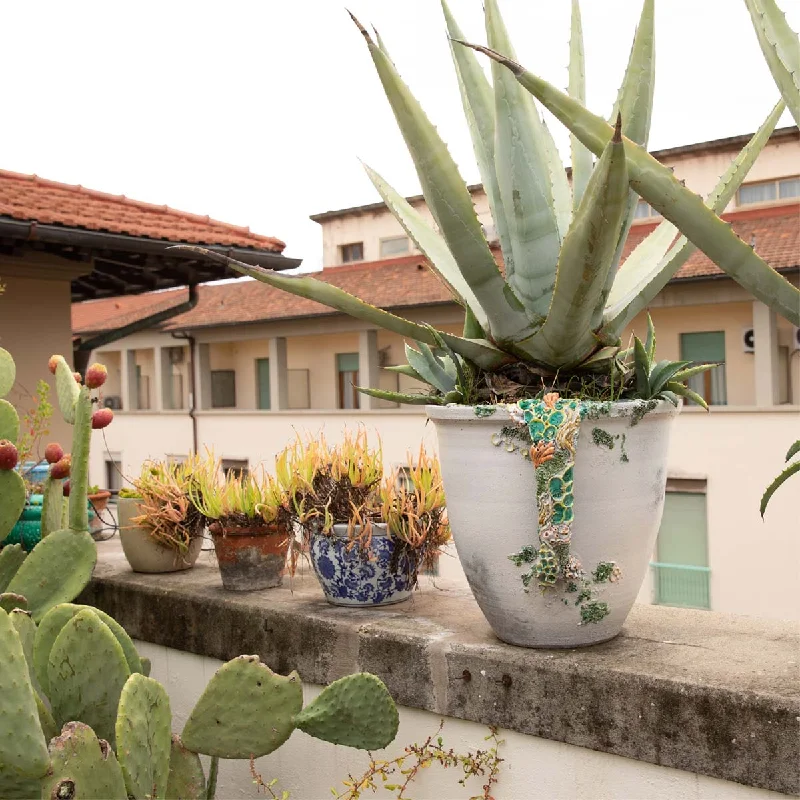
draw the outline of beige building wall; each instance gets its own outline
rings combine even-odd
[[[33,279],[14,274],[0,262],[0,282],[6,289],[0,296],[0,346],[11,353],[16,363],[16,382],[10,394],[5,398],[18,408],[20,417],[32,407],[31,398],[35,395],[38,381],[44,378],[51,386],[50,400],[56,407],[49,425],[50,433],[43,446],[49,441],[60,441],[66,447],[71,440],[71,426],[64,423],[56,405],[55,386],[47,366],[51,354],[62,354],[71,365],[72,359],[71,303],[69,279]]]

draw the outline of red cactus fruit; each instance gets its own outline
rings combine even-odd
[[[64,456],[64,451],[60,444],[56,443],[49,443],[46,447],[44,453],[44,457],[49,464],[53,464],[61,460]]]
[[[85,377],[85,385],[91,389],[96,389],[102,386],[105,382],[107,378],[107,369],[104,365],[97,363],[93,364],[87,369]]]
[[[71,466],[71,456],[68,454],[64,456],[57,462],[51,465],[50,470],[50,476],[55,479],[61,479],[69,477]]]
[[[82,383],[82,377],[79,372],[73,372],[73,376],[77,383],[80,384]]]
[[[70,480],[68,479],[64,481],[62,489],[63,495],[65,497],[69,497],[70,493]]]
[[[0,470],[11,470],[15,468],[18,462],[18,452],[16,446],[8,440],[0,440]]]
[[[101,429],[106,427],[113,421],[113,411],[108,408],[103,408],[95,411],[92,416],[92,429]]]
[[[51,373],[55,375],[59,357],[56,355],[52,355],[48,362],[48,368]]]

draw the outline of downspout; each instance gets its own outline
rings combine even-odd
[[[198,454],[198,431],[196,413],[196,384],[195,380],[196,358],[196,341],[195,337],[184,332],[172,332],[172,337],[176,339],[188,341],[190,351],[190,362],[191,368],[189,371],[189,406],[188,413],[192,422],[192,431],[193,453]]]
[[[84,375],[92,351],[143,330],[149,328],[192,310],[197,305],[198,299],[197,285],[189,284],[189,300],[135,321],[124,327],[105,332],[85,341],[81,341],[74,349],[74,369]]]

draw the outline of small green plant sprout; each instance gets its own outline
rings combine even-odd
[[[441,2],[462,101],[483,186],[496,229],[504,267],[502,272],[476,215],[471,194],[443,140],[404,81],[380,39],[355,20],[415,166],[433,225],[369,166],[366,171],[380,196],[464,312],[463,335],[457,336],[376,308],[335,286],[307,276],[288,276],[239,262],[197,246],[180,246],[277,288],[316,301],[417,343],[407,349],[408,364],[396,369],[431,386],[428,395],[386,393],[370,388],[371,395],[404,403],[492,403],[534,398],[545,385],[569,399],[606,400],[613,379],[617,399],[647,399],[666,392],[693,399],[689,393],[666,384],[680,384],[673,365],[655,366],[644,381],[640,370],[619,370],[622,332],[642,313],[698,247],[731,278],[794,324],[800,326],[800,291],[773,269],[718,216],[732,199],[779,120],[785,104],[779,102],[741,153],[734,160],[704,202],[647,153],[655,78],[655,0],[643,0],[641,16],[620,90],[608,121],[585,110],[584,52],[579,2],[573,1],[568,95],[518,65],[497,0],[484,0],[487,47],[467,44],[446,2]],[[621,262],[640,196],[665,220]],[[571,186],[554,142],[536,100],[571,130],[572,182]],[[475,50],[492,58],[490,83]],[[797,82],[795,52],[783,77]],[[766,9],[774,0],[747,0]]]
[[[785,458],[786,466],[767,488],[761,499],[760,508],[760,513],[763,520],[769,502],[776,490],[790,477],[800,471],[800,453],[800,439],[789,448]]]

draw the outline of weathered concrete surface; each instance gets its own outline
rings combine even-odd
[[[292,587],[242,594],[223,591],[214,563],[203,555],[194,570],[166,575],[133,574],[113,541],[103,544],[94,579],[80,599],[112,614],[134,638],[224,660],[243,653],[257,653],[272,669],[284,674],[296,668],[304,680],[322,685],[359,669],[380,675],[399,704],[789,794],[800,794],[800,635],[796,624],[652,606],[635,606],[622,634],[610,642],[579,650],[526,650],[497,641],[467,590],[453,588],[427,589],[406,603],[367,611],[328,606],[310,570],[294,579]]]

